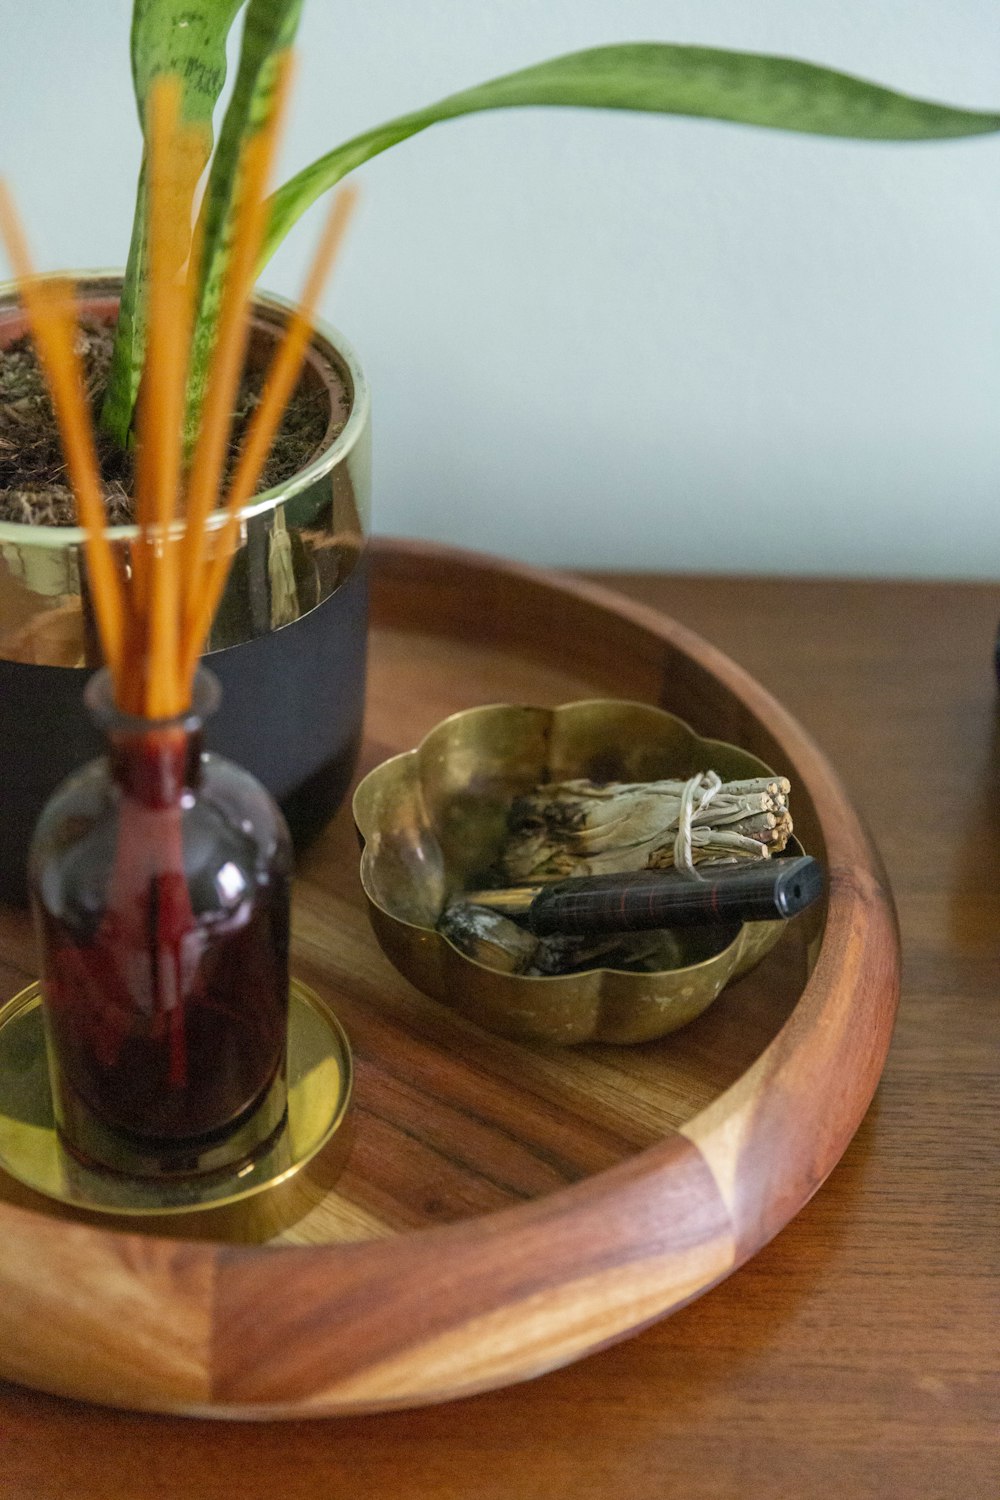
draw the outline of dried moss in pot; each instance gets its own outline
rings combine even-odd
[[[55,415],[32,341],[26,334],[0,352],[0,522],[54,526],[77,525],[75,502],[67,478]],[[350,410],[347,393],[342,390],[339,417],[329,429],[329,392],[302,380],[290,401],[258,485],[261,492],[283,482],[306,466],[344,425]],[[134,523],[135,449],[123,450],[98,433],[98,451],[108,525]],[[113,326],[91,321],[81,325],[76,340],[88,402],[95,420],[104,399],[114,336]],[[235,404],[224,483],[229,485],[251,416],[259,403],[266,366],[250,363],[243,375]]]

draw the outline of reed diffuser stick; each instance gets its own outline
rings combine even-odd
[[[185,615],[189,615],[202,578],[206,541],[206,523],[217,502],[235,399],[246,352],[250,319],[250,304],[256,264],[267,220],[267,190],[282,121],[286,111],[292,70],[290,54],[285,53],[279,63],[271,113],[245,148],[241,174],[239,206],[228,275],[223,292],[218,328],[203,405],[187,493],[186,526],[182,554],[182,570],[186,582]]]
[[[181,678],[177,624],[180,606],[180,538],[176,532],[182,481],[182,428],[192,309],[192,267],[185,267],[189,249],[196,155],[191,149],[190,132],[181,129],[179,117],[180,92],[176,78],[164,76],[156,80],[149,102],[150,251],[149,298],[149,343],[146,388],[140,408],[140,448],[145,458],[139,473],[140,548],[150,561],[147,636],[140,663],[141,698],[135,709],[150,718],[173,718],[185,708],[190,688]]]
[[[39,355],[51,393],[85,541],[91,587],[102,652],[117,686],[120,682],[126,626],[126,603],[122,584],[105,531],[105,514],[95,442],[75,343],[74,288],[65,278],[41,278],[34,272],[24,232],[6,184],[0,181],[0,230],[23,297]]]
[[[315,307],[338,252],[357,201],[357,190],[351,185],[344,186],[334,199],[302,294],[269,371],[260,405],[255,412],[226,501],[227,516],[212,556],[197,579],[192,581],[183,656],[185,670],[192,669],[207,637],[224,588],[239,527],[240,512],[251,499],[279,423],[298,377],[311,333]]]

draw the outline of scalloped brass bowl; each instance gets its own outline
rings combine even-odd
[[[600,969],[560,976],[531,977],[500,973],[468,957],[435,929],[444,905],[491,866],[502,843],[510,804],[540,782],[583,778],[632,782],[690,775],[712,768],[728,781],[774,773],[756,757],[728,743],[699,737],[685,722],[662,710],[636,702],[596,699],[547,708],[500,704],[459,712],[437,725],[416,748],[387,760],[363,778],[353,800],[354,818],[363,842],[361,878],[375,935],[390,961],[415,987],[492,1031],[525,1040],[569,1044],[591,1041],[637,1043],[665,1035],[701,1015],[729,981],[749,971],[780,939],[782,922],[758,922],[677,933],[677,966],[650,973]]]

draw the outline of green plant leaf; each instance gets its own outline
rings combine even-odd
[[[215,151],[202,211],[202,270],[193,332],[191,360],[188,380],[186,425],[189,436],[196,423],[209,364],[234,231],[241,152],[247,140],[257,132],[268,116],[281,54],[291,46],[297,29],[303,0],[250,0],[246,15],[238,73]]]
[[[448,97],[427,108],[400,117],[351,139],[301,171],[274,194],[261,265],[265,264],[294,223],[315,199],[366,160],[440,121],[486,110],[522,106],[579,106],[695,116],[811,134],[884,141],[938,140],[1000,131],[1000,114],[965,110],[904,95],[862,79],[794,59],[661,43],[639,43],[602,47],[555,58]]]
[[[211,146],[212,115],[226,78],[226,37],[244,0],[135,0],[131,33],[131,60],[134,89],[140,123],[145,135],[146,106],[153,80],[162,73],[176,74],[181,84],[181,113],[183,121],[205,126],[206,162]],[[138,185],[136,207],[108,385],[100,425],[121,447],[127,443],[145,355],[146,209],[146,154],[144,150]]]

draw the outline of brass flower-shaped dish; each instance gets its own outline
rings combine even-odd
[[[596,698],[553,709],[497,704],[457,713],[436,726],[415,749],[387,760],[362,780],[353,799],[354,818],[364,843],[361,877],[376,938],[391,962],[419,989],[493,1031],[522,1039],[564,1044],[592,1041],[635,1043],[662,1036],[702,1014],[729,981],[750,970],[779,939],[783,923],[775,921],[688,930],[677,934],[677,967],[642,973],[599,968],[566,975],[538,977],[504,974],[467,957],[435,928],[445,905],[491,866],[501,845],[511,803],[539,783],[575,779],[634,782],[691,775],[712,768],[726,781],[774,774],[758,758],[730,744],[700,737],[675,715],[641,703]]]

